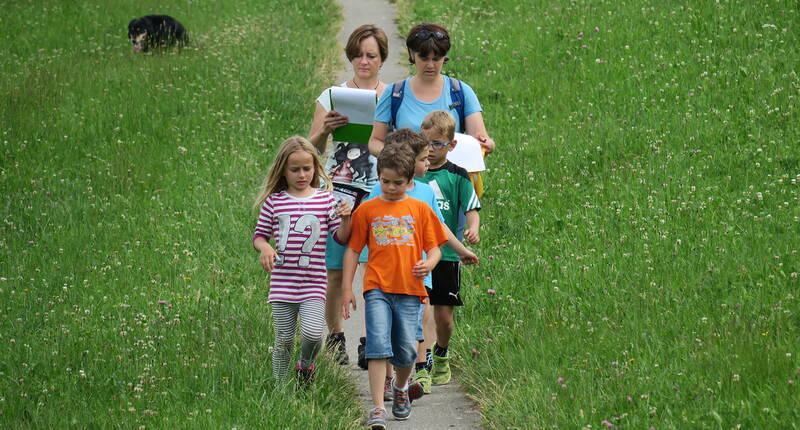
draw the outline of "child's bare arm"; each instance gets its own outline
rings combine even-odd
[[[343,262],[343,270],[341,287],[343,290],[342,314],[344,319],[348,319],[350,316],[350,310],[356,310],[356,303],[352,288],[352,285],[358,261],[359,254],[348,247],[345,250]]]
[[[466,223],[467,227],[464,231],[464,236],[469,244],[474,244],[478,243],[480,239],[479,237],[480,217],[478,211],[474,209],[466,212]]]
[[[270,272],[274,267],[274,261],[277,255],[277,253],[272,247],[267,240],[263,237],[259,236],[253,241],[254,248],[260,252],[259,260],[261,264],[265,271]]]
[[[412,274],[419,279],[424,279],[433,268],[437,265],[440,260],[442,255],[440,249],[437,245],[426,252],[426,259],[418,261],[412,269]]]
[[[351,207],[349,203],[345,201],[341,201],[337,207],[337,213],[341,218],[341,223],[339,228],[336,232],[336,236],[339,243],[345,244],[349,239],[351,231]]]
[[[442,223],[447,239],[446,245],[458,255],[464,264],[478,264],[478,259],[477,255],[467,248],[462,242],[458,240],[446,224]]]

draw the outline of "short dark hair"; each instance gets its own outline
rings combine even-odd
[[[393,145],[385,145],[377,159],[377,169],[379,176],[384,169],[390,169],[394,170],[403,177],[412,180],[415,172],[415,158],[413,153],[407,146],[395,144]]]
[[[349,61],[360,55],[360,43],[364,40],[370,37],[374,37],[378,45],[380,57],[382,62],[385,62],[388,55],[388,39],[384,31],[380,28],[370,24],[365,24],[355,29],[350,35],[345,47],[345,52]]]
[[[385,146],[402,146],[408,148],[412,151],[412,158],[416,158],[424,149],[429,147],[429,142],[420,134],[408,128],[402,128],[388,134],[385,139]]]
[[[410,30],[406,39],[406,45],[409,51],[409,62],[414,64],[413,53],[417,53],[424,58],[432,53],[436,56],[446,57],[451,45],[448,31],[440,25],[428,23],[420,23]],[[421,32],[437,33],[444,36],[440,39],[433,37],[429,37],[424,40],[417,35]]]

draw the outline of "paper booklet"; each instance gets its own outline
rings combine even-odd
[[[465,169],[469,172],[478,172],[486,170],[483,155],[483,151],[478,140],[470,135],[455,133],[456,147],[447,154],[447,159],[453,163]]]
[[[375,90],[356,89],[341,87],[330,87],[329,92],[331,109],[348,117],[348,123],[344,126],[337,128],[333,133],[333,141],[350,142],[367,144],[371,135],[377,102],[377,94]]]

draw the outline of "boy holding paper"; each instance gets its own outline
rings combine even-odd
[[[455,120],[451,114],[442,110],[432,112],[425,117],[421,125],[421,133],[430,143],[429,170],[421,181],[429,184],[433,189],[437,199],[437,203],[447,226],[458,235],[459,219],[461,215],[466,215],[466,227],[463,232],[463,236],[470,245],[479,242],[480,203],[466,170],[447,160],[447,153],[456,146],[455,135]],[[432,290],[430,294],[430,303],[434,308],[434,318],[436,325],[436,343],[433,349],[433,366],[431,372],[432,385],[446,385],[451,379],[448,351],[449,342],[454,328],[454,306],[464,306],[460,294],[459,256],[447,246],[443,246],[441,259],[432,272]]]

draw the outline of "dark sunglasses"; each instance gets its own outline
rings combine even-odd
[[[436,148],[441,148],[439,149],[449,146],[451,143],[451,141],[443,141],[445,142],[437,141],[434,140],[429,142],[430,146]]]
[[[415,34],[415,38],[422,40],[426,40],[432,37],[437,40],[447,39],[449,37],[445,33],[438,31],[424,30],[420,30]]]

